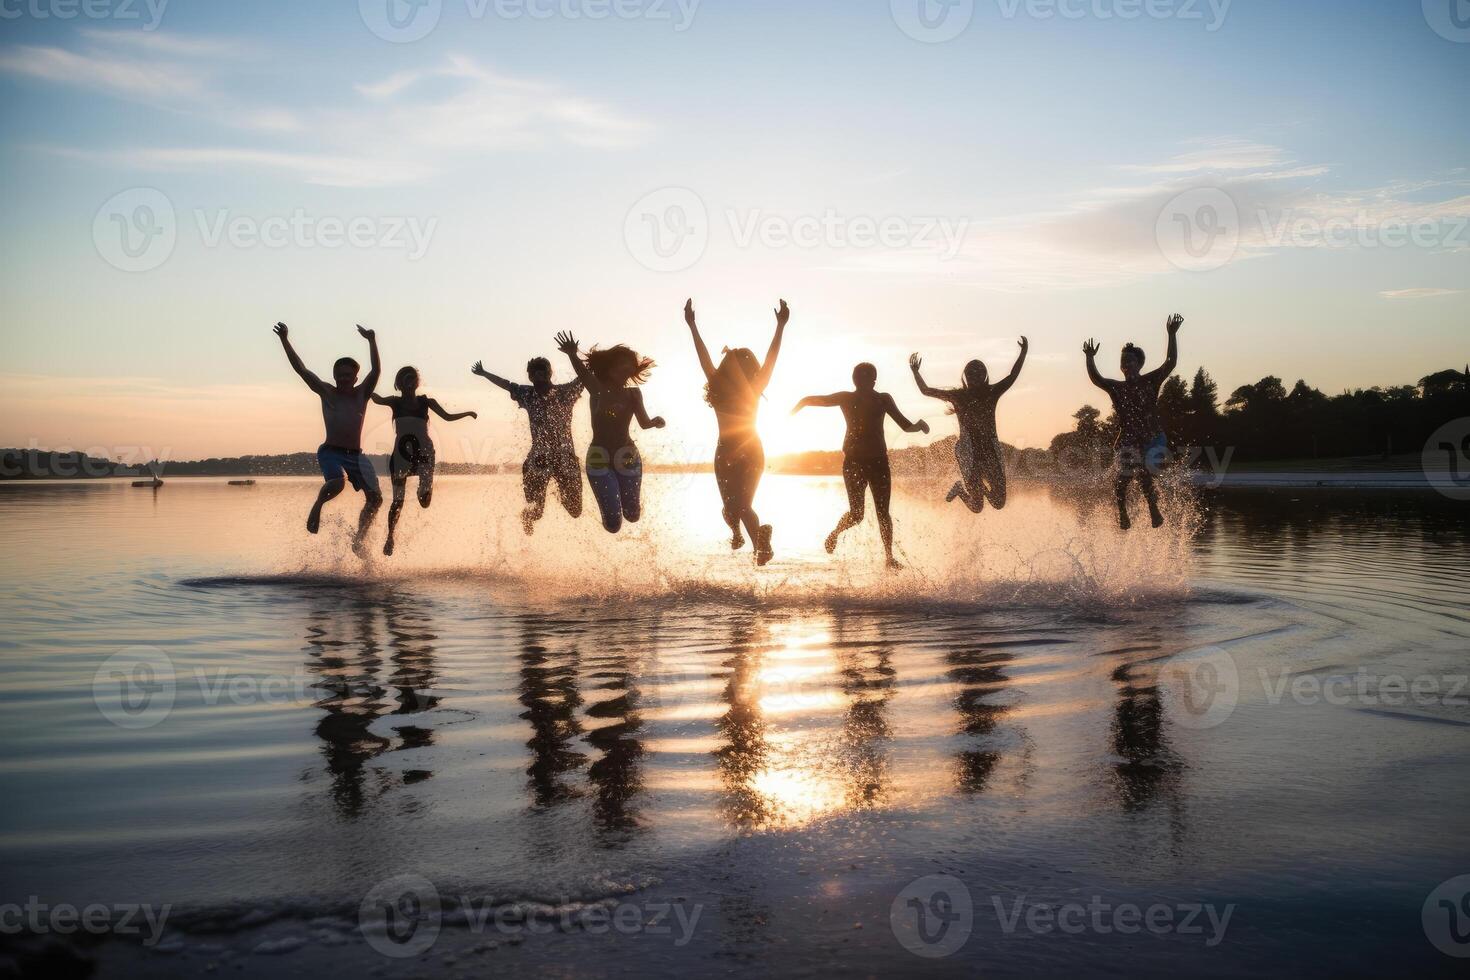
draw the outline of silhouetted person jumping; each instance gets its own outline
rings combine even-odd
[[[761,525],[752,501],[765,469],[765,453],[756,428],[757,410],[776,363],[790,311],[784,299],[775,311],[777,327],[763,364],[749,348],[726,349],[717,369],[699,332],[691,298],[683,310],[706,381],[706,400],[714,410],[720,434],[713,463],[722,501],[724,520],[732,531],[731,547],[736,550],[743,547],[742,524],[753,542],[756,564],[763,566],[773,558],[771,525]]]
[[[975,513],[981,513],[987,501],[996,509],[1003,508],[1008,497],[1003,454],[996,430],[996,410],[999,399],[1012,387],[1021,372],[1029,347],[1027,339],[1022,336],[1018,343],[1021,351],[1009,375],[996,384],[989,384],[987,367],[980,360],[970,360],[963,370],[961,387],[956,389],[935,389],[926,384],[920,372],[922,361],[918,353],[911,354],[910,365],[920,393],[949,403],[958,419],[959,437],[955,447],[955,455],[961,477],[947,493],[946,502],[959,498]]]
[[[313,534],[318,533],[323,505],[343,491],[345,481],[366,496],[352,548],[361,557],[367,557],[363,543],[368,528],[383,502],[377,478],[369,459],[362,454],[361,435],[368,403],[381,373],[381,365],[374,332],[358,325],[356,330],[368,341],[370,350],[370,372],[360,385],[356,383],[361,366],[351,357],[338,358],[333,367],[335,386],[327,384],[305,367],[289,341],[287,325],[279,321],[273,329],[280,339],[291,366],[313,392],[320,396],[325,429],[325,442],[319,447],[317,458],[325,481],[309,514],[306,529]]]
[[[899,410],[891,395],[875,391],[877,371],[871,363],[860,363],[852,370],[855,390],[804,398],[792,409],[792,415],[806,407],[840,407],[847,425],[843,448],[844,453],[843,474],[850,508],[826,539],[825,548],[829,554],[834,553],[840,533],[862,522],[864,517],[866,492],[871,489],[888,568],[901,568],[893,556],[893,532],[889,507],[891,496],[891,474],[884,431],[885,418],[890,417],[906,432],[929,432],[929,425],[923,421],[912,423]]]
[[[1120,430],[1114,446],[1117,471],[1115,490],[1120,526],[1124,531],[1131,527],[1126,498],[1129,481],[1136,478],[1147,502],[1154,528],[1161,526],[1164,519],[1158,507],[1153,475],[1165,460],[1168,448],[1162,422],[1158,413],[1159,389],[1177,365],[1177,333],[1183,322],[1183,316],[1175,314],[1167,319],[1168,345],[1166,359],[1160,367],[1146,374],[1141,373],[1145,360],[1144,351],[1129,342],[1121,351],[1120,366],[1125,378],[1121,381],[1103,378],[1096,369],[1095,356],[1100,347],[1095,339],[1083,344],[1089,379],[1109,394]]]
[[[643,429],[664,428],[663,417],[648,418],[641,392],[635,387],[645,382],[654,362],[622,344],[604,350],[592,349],[583,361],[576,339],[567,331],[555,336],[558,349],[567,355],[577,375],[589,393],[592,427],[592,440],[586,455],[586,473],[605,528],[610,533],[618,533],[624,521],[635,522],[641,518],[641,457],[629,434],[630,422],[636,417]]]
[[[447,413],[437,400],[417,393],[420,379],[417,369],[407,366],[397,372],[394,385],[401,395],[385,396],[371,395],[372,401],[391,408],[395,431],[394,449],[389,461],[390,479],[393,491],[388,520],[388,531],[383,553],[391,557],[395,548],[394,535],[405,501],[407,480],[414,475],[418,478],[417,495],[421,508],[427,508],[431,503],[436,454],[428,429],[430,409],[446,421],[477,417],[476,412]]]
[[[516,384],[485,370],[481,362],[476,362],[471,372],[508,391],[513,401],[527,413],[532,443],[522,469],[524,495],[527,503],[521,514],[522,528],[529,536],[543,515],[549,481],[555,480],[561,504],[572,518],[579,518],[582,511],[582,470],[576,455],[571,429],[572,409],[586,387],[580,379],[561,384],[552,384],[552,366],[545,357],[535,357],[527,363],[530,385]]]

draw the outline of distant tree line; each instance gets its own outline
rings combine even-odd
[[[1435,430],[1451,420],[1470,417],[1470,369],[1441,371],[1422,377],[1416,385],[1356,389],[1329,396],[1300,379],[1288,390],[1280,378],[1273,375],[1235,389],[1221,406],[1217,385],[1202,366],[1189,384],[1179,376],[1171,376],[1160,389],[1160,415],[1172,447],[1232,447],[1235,460],[1301,459],[1418,453]],[[1111,414],[1106,418],[1089,404],[1074,413],[1075,428],[1052,439],[1052,455],[1110,447],[1118,429]]]

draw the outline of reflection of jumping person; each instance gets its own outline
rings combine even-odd
[[[527,370],[531,385],[515,384],[485,370],[481,362],[476,362],[471,372],[508,391],[511,399],[527,413],[531,435],[531,448],[523,464],[523,490],[527,504],[521,516],[524,532],[529,535],[543,515],[549,481],[555,479],[561,504],[572,518],[578,518],[582,510],[581,467],[576,457],[571,428],[572,409],[586,387],[580,379],[554,386],[550,362],[543,356],[528,361]]]
[[[771,525],[761,525],[752,501],[765,469],[765,453],[755,425],[759,402],[774,368],[790,313],[784,299],[775,312],[777,327],[763,364],[749,348],[727,349],[717,369],[698,330],[692,299],[686,303],[685,316],[706,380],[706,399],[715,412],[720,434],[713,463],[723,505],[723,516],[732,533],[731,548],[738,549],[743,546],[742,523],[752,539],[757,565],[764,565],[772,558]]]
[[[366,532],[382,503],[378,481],[369,459],[362,454],[361,434],[369,399],[381,374],[381,365],[374,332],[358,325],[356,330],[369,342],[371,369],[361,385],[356,384],[360,365],[350,357],[339,358],[333,365],[334,385],[328,385],[307,369],[289,341],[287,325],[279,321],[274,327],[292,367],[312,391],[320,397],[325,429],[325,442],[319,447],[317,458],[325,481],[308,516],[307,529],[312,534],[318,533],[323,505],[341,493],[346,482],[364,494],[365,500],[352,546],[356,554],[366,558],[363,542]]]
[[[893,533],[889,507],[891,495],[891,475],[884,432],[884,419],[889,416],[907,432],[929,432],[929,425],[922,420],[913,424],[899,410],[891,395],[875,391],[877,371],[871,363],[859,363],[852,372],[855,390],[804,398],[792,409],[792,415],[806,407],[840,407],[845,418],[847,429],[843,445],[844,456],[843,475],[849,501],[849,509],[826,539],[825,546],[829,554],[834,552],[840,534],[864,520],[865,494],[870,487],[889,568],[900,567],[892,555]]]
[[[1129,481],[1136,478],[1148,504],[1153,526],[1158,527],[1163,524],[1152,475],[1162,463],[1168,448],[1157,405],[1160,388],[1177,364],[1177,333],[1183,322],[1182,316],[1175,314],[1167,319],[1168,345],[1166,359],[1160,367],[1146,374],[1141,373],[1145,358],[1143,350],[1128,342],[1121,351],[1120,365],[1125,378],[1121,381],[1103,378],[1096,369],[1095,356],[1099,348],[1097,340],[1088,340],[1083,346],[1089,379],[1110,396],[1119,427],[1115,450],[1118,471],[1115,486],[1120,528],[1127,530],[1131,526],[1126,500]]]
[[[947,493],[946,502],[959,498],[975,513],[981,512],[987,501],[996,509],[1004,508],[1007,497],[1006,475],[1003,456],[996,428],[996,410],[998,401],[1015,383],[1023,366],[1029,346],[1026,337],[1019,340],[1021,351],[1009,375],[994,385],[989,384],[987,367],[979,360],[971,360],[964,368],[961,387],[957,389],[936,389],[928,386],[920,374],[922,361],[917,352],[910,357],[910,364],[917,386],[924,395],[948,402],[958,417],[959,437],[955,447],[955,454],[961,477]]]
[[[642,395],[636,386],[645,382],[654,362],[623,345],[589,351],[584,361],[575,338],[568,332],[556,334],[557,348],[568,356],[577,375],[589,391],[592,427],[592,440],[586,455],[586,471],[590,488],[599,507],[604,527],[609,533],[618,533],[624,521],[637,522],[641,516],[641,458],[629,434],[630,423],[635,416],[643,429],[665,427],[664,418],[647,416]]]
[[[420,377],[415,367],[403,367],[396,375],[394,385],[401,394],[397,396],[371,396],[374,402],[391,408],[395,431],[394,449],[389,461],[390,478],[393,490],[393,497],[388,516],[388,531],[383,553],[391,556],[394,551],[394,533],[404,505],[407,481],[412,475],[418,478],[417,496],[422,509],[430,506],[436,461],[435,450],[428,429],[429,413],[431,409],[446,421],[477,417],[476,412],[447,413],[437,400],[417,393]]]

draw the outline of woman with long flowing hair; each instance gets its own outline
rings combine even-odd
[[[749,348],[725,349],[720,364],[716,367],[698,330],[692,299],[687,302],[684,313],[706,381],[706,400],[715,413],[720,434],[713,463],[723,506],[723,517],[731,532],[731,548],[737,550],[744,546],[743,528],[752,541],[757,565],[763,566],[773,558],[771,524],[761,524],[752,502],[765,469],[765,454],[756,426],[758,406],[775,366],[790,311],[783,299],[775,311],[776,329],[764,362],[760,362]]]

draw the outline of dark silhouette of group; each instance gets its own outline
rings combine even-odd
[[[530,535],[544,514],[548,486],[555,481],[560,504],[573,519],[581,516],[583,474],[609,534],[641,519],[643,462],[630,433],[633,419],[644,429],[665,427],[664,418],[648,415],[641,390],[655,363],[623,344],[583,351],[573,334],[564,331],[555,336],[556,347],[569,359],[576,380],[557,385],[549,360],[537,356],[526,365],[529,384],[514,383],[475,364],[471,372],[504,389],[527,415],[532,445],[522,467],[524,532]],[[365,556],[364,538],[383,501],[376,475],[360,441],[369,402],[391,408],[396,438],[388,466],[393,492],[384,555],[391,555],[409,477],[417,477],[420,507],[428,508],[432,498],[435,452],[428,426],[431,410],[445,421],[478,417],[475,412],[451,413],[419,390],[421,379],[415,367],[402,367],[395,376],[397,395],[379,396],[375,391],[382,369],[374,331],[357,326],[369,344],[370,371],[359,384],[360,363],[348,356],[335,361],[331,385],[307,369],[291,345],[285,323],[274,326],[292,367],[320,399],[326,437],[317,454],[324,481],[306,522],[309,533],[319,531],[322,507],[349,486],[365,495],[352,550]],[[732,549],[740,550],[749,537],[757,566],[773,559],[773,526],[760,522],[754,498],[767,462],[756,424],[759,404],[774,372],[791,311],[783,299],[775,310],[776,328],[764,361],[747,348],[725,349],[717,366],[704,343],[691,299],[683,311],[705,379],[705,396],[719,426],[713,466]],[[877,390],[877,367],[865,361],[852,369],[853,389],[802,398],[792,410],[830,406],[841,409],[846,423],[842,470],[849,506],[825,541],[827,553],[834,553],[842,533],[862,522],[870,493],[888,566],[897,569],[890,509],[892,479],[884,428],[890,418],[906,432],[930,432],[928,422],[907,420],[890,394]],[[1130,529],[1126,489],[1136,479],[1156,528],[1163,523],[1153,479],[1169,452],[1158,410],[1159,390],[1177,364],[1177,333],[1184,319],[1176,314],[1167,319],[1168,353],[1162,366],[1143,374],[1144,351],[1129,342],[1119,358],[1123,380],[1104,379],[1095,368],[1096,340],[1083,344],[1088,378],[1109,395],[1118,421],[1114,487],[1120,528]],[[924,381],[918,352],[908,360],[919,392],[948,404],[960,427],[955,453],[959,474],[945,501],[961,500],[974,513],[1006,506],[1006,471],[996,427],[997,403],[1019,378],[1030,346],[1024,336],[1010,374],[994,384],[981,360],[966,363],[957,389],[932,388]],[[571,432],[572,411],[585,390],[589,398],[593,437],[580,465]]]

